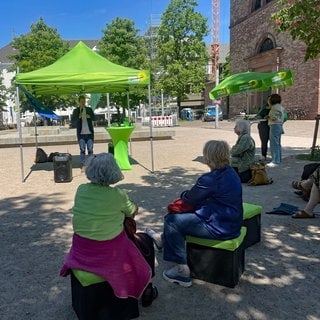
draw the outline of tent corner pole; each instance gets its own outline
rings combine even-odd
[[[151,99],[151,87],[149,83],[148,88],[149,112],[149,125],[150,139],[151,157],[151,172],[154,173],[154,165],[153,148],[153,138],[152,121],[152,116]]]
[[[20,156],[21,174],[21,178],[23,183],[25,182],[24,171],[24,167],[23,150],[23,146],[22,131],[20,115],[20,110],[19,91],[19,87],[17,84],[16,89],[16,98],[17,112],[16,116],[17,124],[19,134],[19,138]],[[17,72],[18,74],[18,71]]]

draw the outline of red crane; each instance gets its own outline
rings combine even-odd
[[[210,51],[211,59],[211,81],[215,81],[217,85],[218,82],[219,62],[219,43],[220,21],[220,1],[218,0],[212,0],[212,18],[211,39],[211,53]]]

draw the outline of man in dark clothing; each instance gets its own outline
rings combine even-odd
[[[78,100],[79,102],[79,107],[74,110],[72,116],[72,122],[75,126],[77,130],[77,138],[79,145],[80,149],[80,153],[81,171],[83,172],[85,171],[85,167],[86,155],[85,157],[86,147],[89,156],[93,154],[94,134],[93,121],[95,120],[95,116],[92,109],[90,107],[86,107],[85,103],[86,99],[84,95],[80,95]]]
[[[258,124],[258,130],[261,143],[261,160],[266,161],[268,147],[269,135],[270,128],[269,127],[268,122],[266,118],[268,116],[270,109],[268,105],[264,105],[257,113],[257,117],[261,119],[261,120]]]

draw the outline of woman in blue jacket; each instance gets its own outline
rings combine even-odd
[[[189,268],[187,264],[187,258],[185,242],[186,235],[189,235],[202,238],[225,240],[235,238],[239,236],[243,218],[242,197],[242,188],[240,178],[234,169],[230,166],[229,161],[230,157],[229,146],[225,141],[219,141],[213,140],[207,142],[204,147],[203,152],[204,163],[210,168],[209,172],[204,174],[199,177],[195,185],[189,190],[182,192],[181,197],[184,202],[193,205],[195,209],[193,213],[167,214],[164,219],[163,246],[163,256],[164,260],[176,263],[172,268],[163,272],[163,276],[165,280],[179,284],[187,288],[192,285]],[[159,245],[160,236],[154,233],[153,237],[157,240]],[[152,235],[153,231],[149,229],[149,234]]]

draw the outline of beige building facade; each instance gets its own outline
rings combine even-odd
[[[305,62],[304,59],[306,47],[301,41],[293,41],[289,33],[277,33],[274,27],[274,23],[270,18],[272,14],[277,10],[277,0],[230,0],[230,74],[248,71],[267,72],[289,69],[293,71],[294,75],[294,85],[290,87],[279,89],[279,93],[282,97],[282,103],[288,112],[290,119],[303,119],[310,120],[314,119],[316,115],[320,113],[320,96],[319,91],[320,81],[319,77],[320,59]],[[229,107],[230,116],[236,115],[244,109],[251,113],[255,113],[260,106],[265,102],[267,97],[272,91],[261,93],[243,93],[230,96]]]

